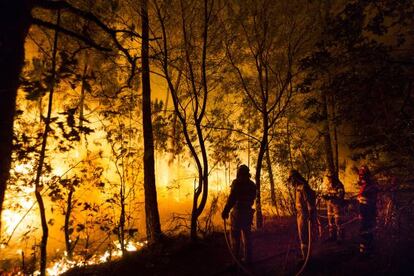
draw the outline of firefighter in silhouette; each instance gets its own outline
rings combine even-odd
[[[231,215],[231,245],[234,255],[237,259],[245,261],[247,263],[251,262],[252,254],[251,227],[253,219],[254,209],[252,208],[256,195],[256,186],[250,179],[251,176],[248,168],[245,164],[238,167],[236,179],[232,182],[231,191],[222,214],[222,217],[225,221],[229,216],[230,210],[232,210]],[[241,244],[243,244],[244,254],[243,259],[241,252]],[[242,242],[240,241],[243,236]]]
[[[329,236],[327,241],[341,241],[343,238],[343,234],[341,226],[341,212],[344,202],[344,195],[345,193],[344,186],[337,176],[333,175],[330,171],[325,174],[324,185],[325,190],[322,196],[326,200],[327,208],[328,226]]]
[[[316,206],[316,195],[314,190],[312,190],[307,181],[303,177],[297,170],[291,170],[289,175],[288,182],[292,184],[295,190],[295,202],[297,217],[298,234],[300,242],[300,245],[302,256],[305,259],[308,252],[309,242],[309,230],[311,230],[311,242],[317,234],[316,227],[317,229]]]
[[[372,252],[374,239],[374,232],[376,224],[376,201],[378,189],[375,180],[373,179],[367,166],[361,166],[358,173],[359,177],[358,183],[360,187],[360,190],[358,195],[360,218],[360,253],[364,255],[368,255]]]

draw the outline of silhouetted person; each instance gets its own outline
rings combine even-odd
[[[253,219],[254,209],[252,208],[256,195],[256,186],[250,179],[249,169],[245,164],[238,167],[237,178],[232,182],[231,191],[224,209],[222,213],[222,218],[226,220],[229,216],[230,210],[233,209],[231,213],[231,244],[234,256],[239,260],[243,260],[241,252],[241,233],[243,236],[244,260],[246,262],[251,262],[252,254],[251,231],[251,227]]]
[[[303,258],[307,258],[306,257],[308,251],[309,241],[308,222],[312,223],[311,224],[311,232],[312,234],[316,233],[315,228],[317,227],[316,212],[316,195],[314,191],[310,187],[308,183],[297,170],[291,170],[290,175],[288,179],[289,183],[291,183],[295,189],[295,203],[297,215],[298,236],[299,236],[301,252]],[[312,240],[316,237],[312,237],[311,236]]]
[[[344,201],[344,195],[345,193],[344,186],[340,180],[329,172],[327,172],[325,176],[324,185],[325,192],[324,190],[323,198],[326,199],[327,208],[328,226],[329,236],[327,241],[339,241],[343,239],[343,232],[341,226],[342,209]]]
[[[359,170],[359,178],[358,182],[360,189],[358,196],[360,216],[360,239],[361,237],[360,246],[360,253],[364,255],[368,255],[372,252],[373,248],[374,238],[374,232],[376,224],[376,201],[378,189],[375,180],[373,179],[367,166],[362,166]]]

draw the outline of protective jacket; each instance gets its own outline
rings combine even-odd
[[[329,236],[329,240],[333,241],[338,240],[343,240],[343,233],[341,225],[342,209],[344,198],[345,191],[342,182],[338,179],[332,178],[328,178],[326,184],[326,189],[325,193],[323,197],[326,199],[327,209],[328,226]]]
[[[231,213],[231,243],[234,256],[239,259],[243,259],[247,262],[250,262],[252,258],[252,251],[251,228],[254,211],[252,207],[256,196],[256,185],[251,181],[249,177],[245,176],[243,177],[239,177],[234,180],[231,186],[231,191],[224,209],[222,215],[223,218],[228,217],[230,210],[233,209]],[[241,243],[241,234],[243,234],[243,243]],[[242,257],[241,250],[244,254],[244,259]],[[240,249],[242,244],[243,250]]]
[[[240,228],[244,228],[250,226],[252,223],[253,215],[253,211],[252,206],[254,202],[256,195],[256,185],[248,178],[237,178],[232,182],[230,195],[229,196],[223,212],[225,214],[229,214],[230,210],[234,208],[232,213],[231,222],[233,227]]]
[[[358,196],[358,200],[360,204],[361,205],[365,205],[365,207],[369,208],[376,212],[376,199],[378,190],[377,186],[374,181],[370,180],[361,180],[359,181],[360,189]]]
[[[301,185],[296,187],[295,194],[295,199],[296,211],[307,216],[309,215],[311,217],[315,215],[316,195],[315,191],[313,190],[308,186]]]
[[[317,225],[316,214],[316,192],[307,185],[300,185],[296,186],[295,191],[295,203],[297,214],[297,220],[298,232],[300,243],[302,256],[303,258],[306,256],[309,243],[308,234],[308,220],[311,224],[311,229],[313,233],[313,239],[316,232],[315,229]]]
[[[360,190],[358,196],[360,215],[361,222],[360,229],[360,253],[365,254],[370,254],[373,249],[374,237],[374,232],[376,224],[376,202],[378,189],[376,183],[371,178],[364,177],[359,180]]]
[[[325,198],[336,204],[337,204],[341,205],[343,202],[345,193],[344,186],[340,180],[338,179],[336,180],[332,180],[332,183],[328,183],[328,186],[325,194]]]

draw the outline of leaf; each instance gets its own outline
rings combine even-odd
[[[78,232],[82,231],[86,228],[84,224],[77,224],[76,227],[76,231]]]

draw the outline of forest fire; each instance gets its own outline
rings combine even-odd
[[[21,222],[25,219],[26,224],[30,222],[34,217],[33,215],[29,215],[29,217],[25,218],[27,214],[23,213],[21,210],[31,210],[35,204],[35,200],[33,198],[33,188],[25,188],[18,194],[14,195],[14,201],[13,205],[15,205],[13,209],[7,209],[3,211],[2,218],[5,225],[5,235],[11,236],[18,227]],[[22,228],[25,228],[25,225],[21,225]],[[19,211],[15,209],[19,209]]]
[[[67,252],[64,252],[64,256],[60,259],[52,263],[52,265],[46,269],[48,275],[55,276],[59,275],[73,268],[77,267],[81,267],[89,265],[94,265],[103,263],[120,258],[123,254],[121,246],[118,242],[113,242],[113,250],[106,250],[103,254],[99,255],[94,255],[86,260],[80,256],[74,256],[69,260]],[[146,241],[142,242],[136,242],[128,241],[126,245],[126,251],[130,252],[134,252],[145,246],[147,243]],[[36,275],[40,275],[39,270],[34,273]]]
[[[64,0],[21,1],[3,0],[0,8],[0,275],[76,275],[80,269],[107,276],[105,269],[116,265],[118,275],[154,275],[177,274],[184,269],[188,275],[219,275],[241,270],[251,275],[326,275],[335,275],[343,269],[349,274],[382,274],[387,275],[414,274],[414,259],[406,263],[400,260],[414,240],[414,79],[414,35],[409,26],[414,26],[414,2],[391,0],[318,0],[314,1],[292,0],[201,1],[185,0],[94,1]],[[316,260],[320,265],[308,265],[308,260]],[[225,267],[230,261],[238,267]],[[231,235],[223,235],[227,226]]]

